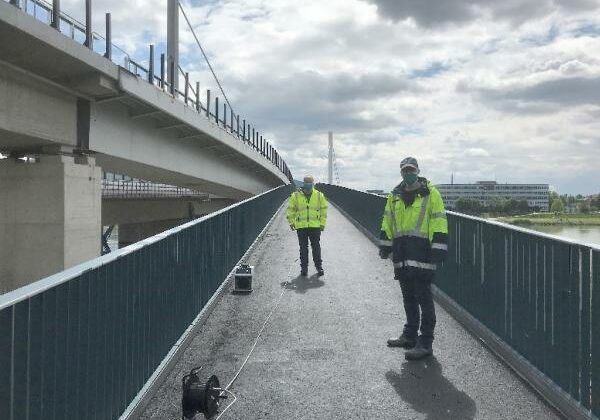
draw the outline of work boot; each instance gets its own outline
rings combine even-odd
[[[419,339],[415,347],[409,350],[405,354],[405,359],[410,361],[414,361],[421,360],[425,358],[433,355],[433,353],[431,345],[427,346],[423,345]]]
[[[300,276],[305,277],[307,277],[308,273],[308,272],[307,268],[302,268],[301,271]]]
[[[317,268],[317,273],[319,277],[324,276],[324,271],[322,267],[318,267],[320,268]]]
[[[414,347],[416,343],[416,339],[411,339],[402,334],[400,337],[396,338],[391,338],[387,340],[387,345],[390,347],[399,347],[403,348],[410,349]]]

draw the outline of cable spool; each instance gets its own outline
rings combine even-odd
[[[228,397],[221,394],[223,391],[220,387],[218,378],[214,375],[209,378],[207,382],[203,383],[197,375],[201,368],[193,368],[188,375],[185,375],[182,379],[182,411],[184,419],[193,419],[197,413],[203,413],[206,419],[210,419],[218,412],[220,400]]]

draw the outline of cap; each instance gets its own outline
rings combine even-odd
[[[406,157],[408,158],[403,159],[400,164],[400,168],[401,170],[407,167],[411,167],[416,169],[418,170],[419,169],[417,160],[415,158],[411,157]]]

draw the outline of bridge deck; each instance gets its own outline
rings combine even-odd
[[[390,349],[385,346],[386,339],[400,330],[403,316],[400,289],[392,277],[390,262],[379,260],[376,247],[336,210],[331,208],[329,224],[322,240],[325,274],[322,280],[313,275],[306,280],[296,277],[299,273],[296,236],[287,227],[284,212],[280,211],[265,237],[250,256],[249,261],[256,266],[253,294],[242,296],[226,293],[181,359],[149,404],[142,419],[180,419],[181,377],[194,367],[203,366],[204,372],[218,375],[223,385],[230,381],[248,354],[266,318],[281,296],[280,300],[245,368],[231,388],[239,400],[223,415],[222,419],[349,419],[551,419],[560,417],[441,308],[436,307],[438,321],[434,346],[435,358],[425,362],[405,362],[402,349]]]

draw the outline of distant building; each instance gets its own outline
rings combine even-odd
[[[503,201],[512,199],[517,200],[526,200],[529,206],[540,211],[549,211],[549,184],[499,184],[494,181],[480,181],[474,184],[440,184],[436,186],[442,195],[445,204],[448,209],[454,209],[456,201],[461,198],[476,200],[486,206],[494,202]]]

